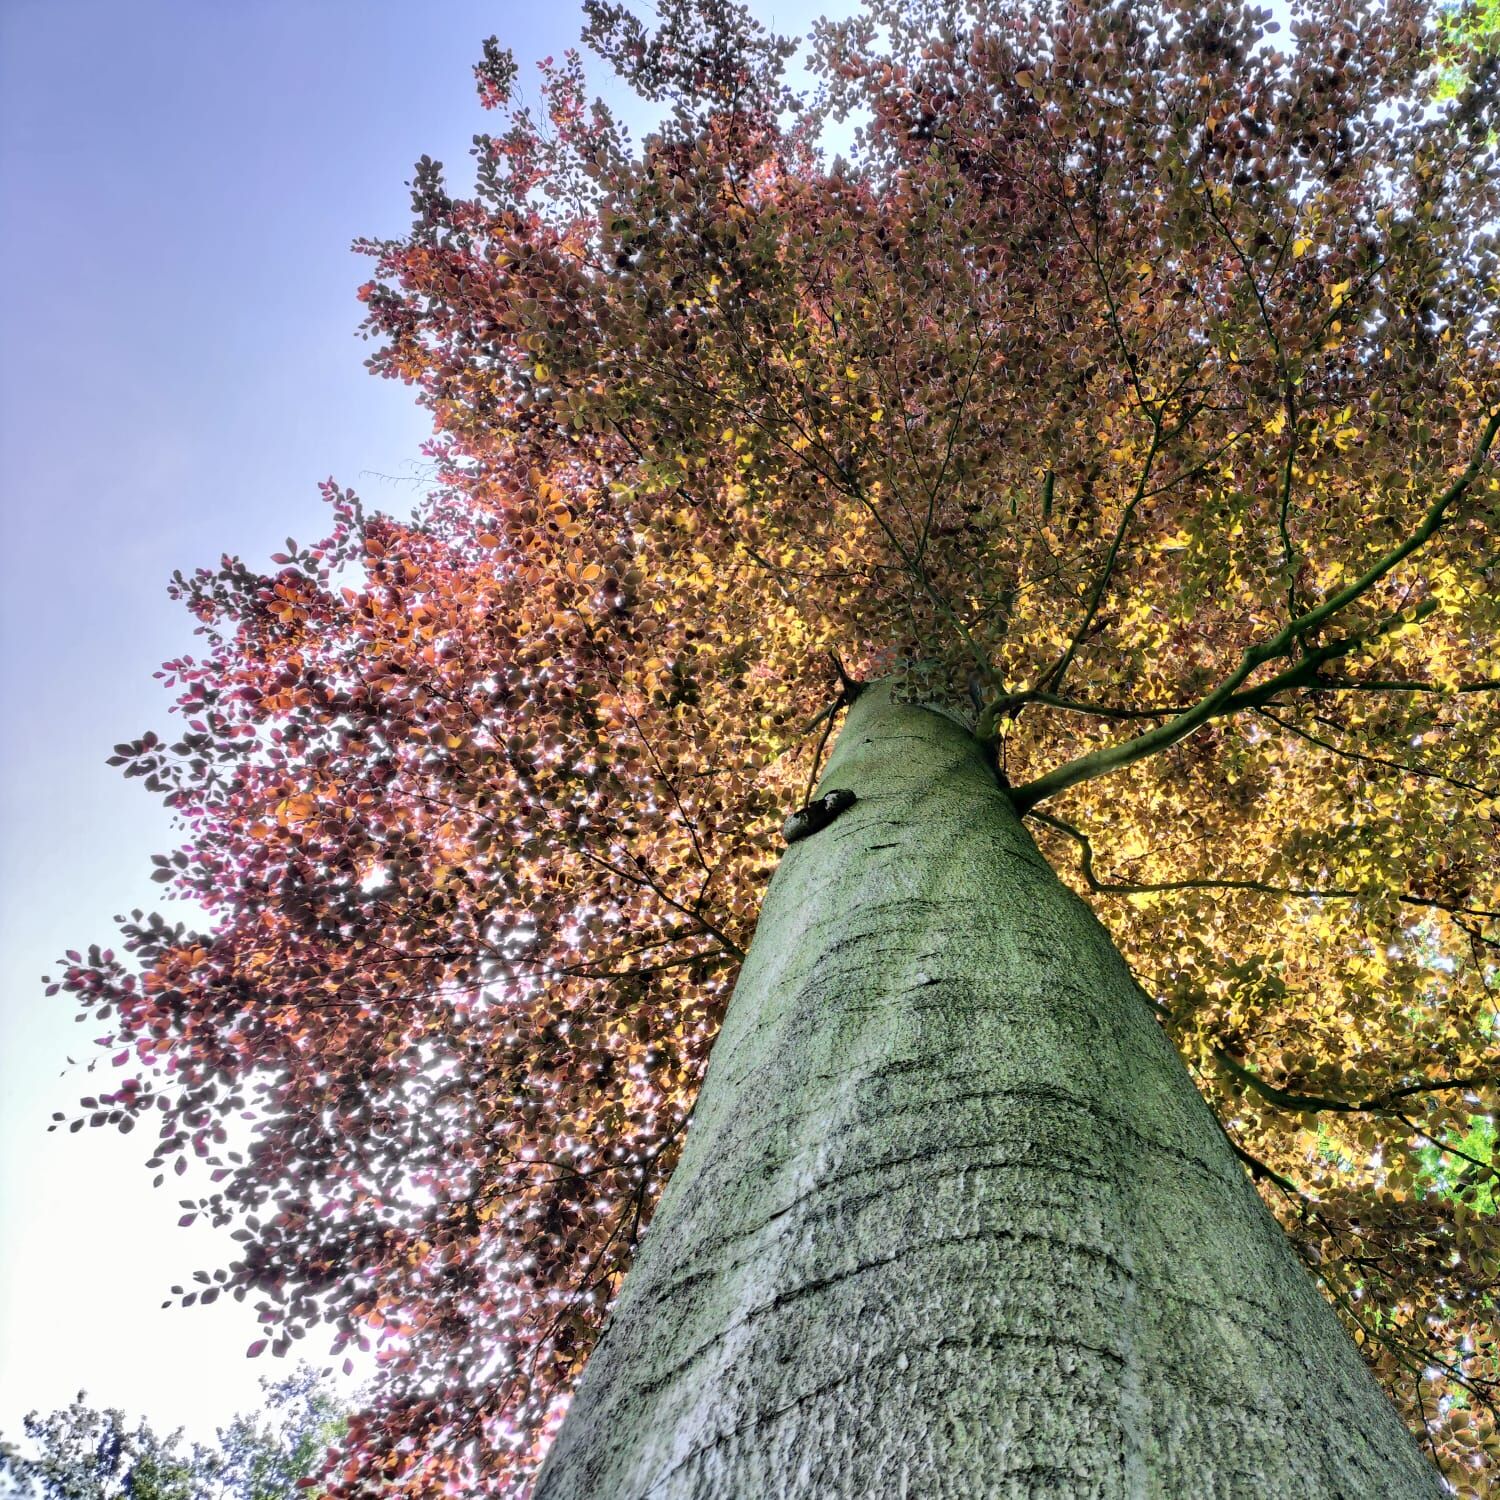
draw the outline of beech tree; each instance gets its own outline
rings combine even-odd
[[[153,1169],[214,1179],[183,1211],[232,1225],[243,1250],[180,1298],[252,1297],[278,1355],[324,1324],[335,1349],[376,1348],[381,1380],[326,1479],[332,1495],[1107,1495],[1404,1496],[1484,1493],[1500,1461],[1494,1131],[1500,938],[1500,375],[1496,365],[1497,65],[1471,37],[1410,0],[1308,3],[1286,35],[1242,4],[882,0],[812,36],[813,89],[786,87],[790,47],[729,0],[669,0],[654,23],[590,0],[586,41],[663,116],[640,143],[588,91],[579,57],[545,64],[535,108],[493,39],[475,74],[504,129],[476,138],[477,184],[463,197],[423,158],[409,236],[365,245],[371,367],[412,384],[434,418],[432,491],[410,519],[372,515],[330,481],[330,535],[253,567],[235,558],[174,580],[206,643],[165,668],[184,727],[116,748],[183,824],[157,877],[209,910],[203,931],[132,913],[122,949],[70,954],[58,985],[104,1022],[114,1079],[73,1124],[151,1125]],[[819,146],[837,121],[854,124],[847,160]]]

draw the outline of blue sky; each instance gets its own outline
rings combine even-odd
[[[406,228],[410,165],[426,151],[467,183],[469,138],[487,125],[470,85],[482,38],[495,32],[524,66],[574,44],[582,21],[570,0],[545,8],[510,0],[130,0],[2,0],[0,17],[0,621],[0,1267],[0,1434],[17,1433],[22,1412],[63,1405],[76,1394],[202,1434],[257,1399],[256,1376],[283,1368],[241,1358],[257,1331],[248,1304],[161,1310],[167,1286],[229,1255],[227,1238],[173,1227],[193,1180],[152,1193],[140,1136],[45,1134],[52,1110],[70,1110],[90,1081],[64,1064],[91,1051],[65,1000],[44,1001],[38,978],[64,949],[112,939],[112,912],[161,904],[147,858],[175,841],[158,802],[103,764],[112,743],[166,724],[166,697],[151,676],[163,660],[194,648],[190,620],[164,593],[168,575],[237,552],[259,563],[287,537],[322,534],[317,482],[330,474],[382,509],[406,510],[418,492],[409,479],[427,426],[409,391],[366,373],[354,289],[368,272],[349,242]],[[846,13],[850,4],[781,0],[756,12],[795,34],[820,12]]]

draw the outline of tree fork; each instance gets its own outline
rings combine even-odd
[[[942,713],[899,703],[879,684],[855,700],[819,790],[857,793],[836,819],[790,847],[777,870],[708,1071],[683,1154],[537,1485],[537,1500],[761,1500],[765,1497],[1233,1497],[1245,1500],[1402,1500],[1440,1496],[1441,1485],[1260,1199],[1097,919],[1042,860],[973,735]]]

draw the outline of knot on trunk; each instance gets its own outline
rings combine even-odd
[[[783,824],[782,835],[788,846],[823,829],[858,799],[852,790],[840,788],[829,792],[790,814]]]

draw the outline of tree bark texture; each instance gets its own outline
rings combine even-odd
[[[773,880],[676,1169],[538,1484],[537,1500],[784,1500],[794,1497],[1066,1497],[1070,1500],[1407,1500],[1444,1491],[1255,1190],[1098,921],[1042,859],[970,732],[940,712],[897,703],[878,685],[854,702],[820,789],[851,788],[858,802],[787,852]]]

